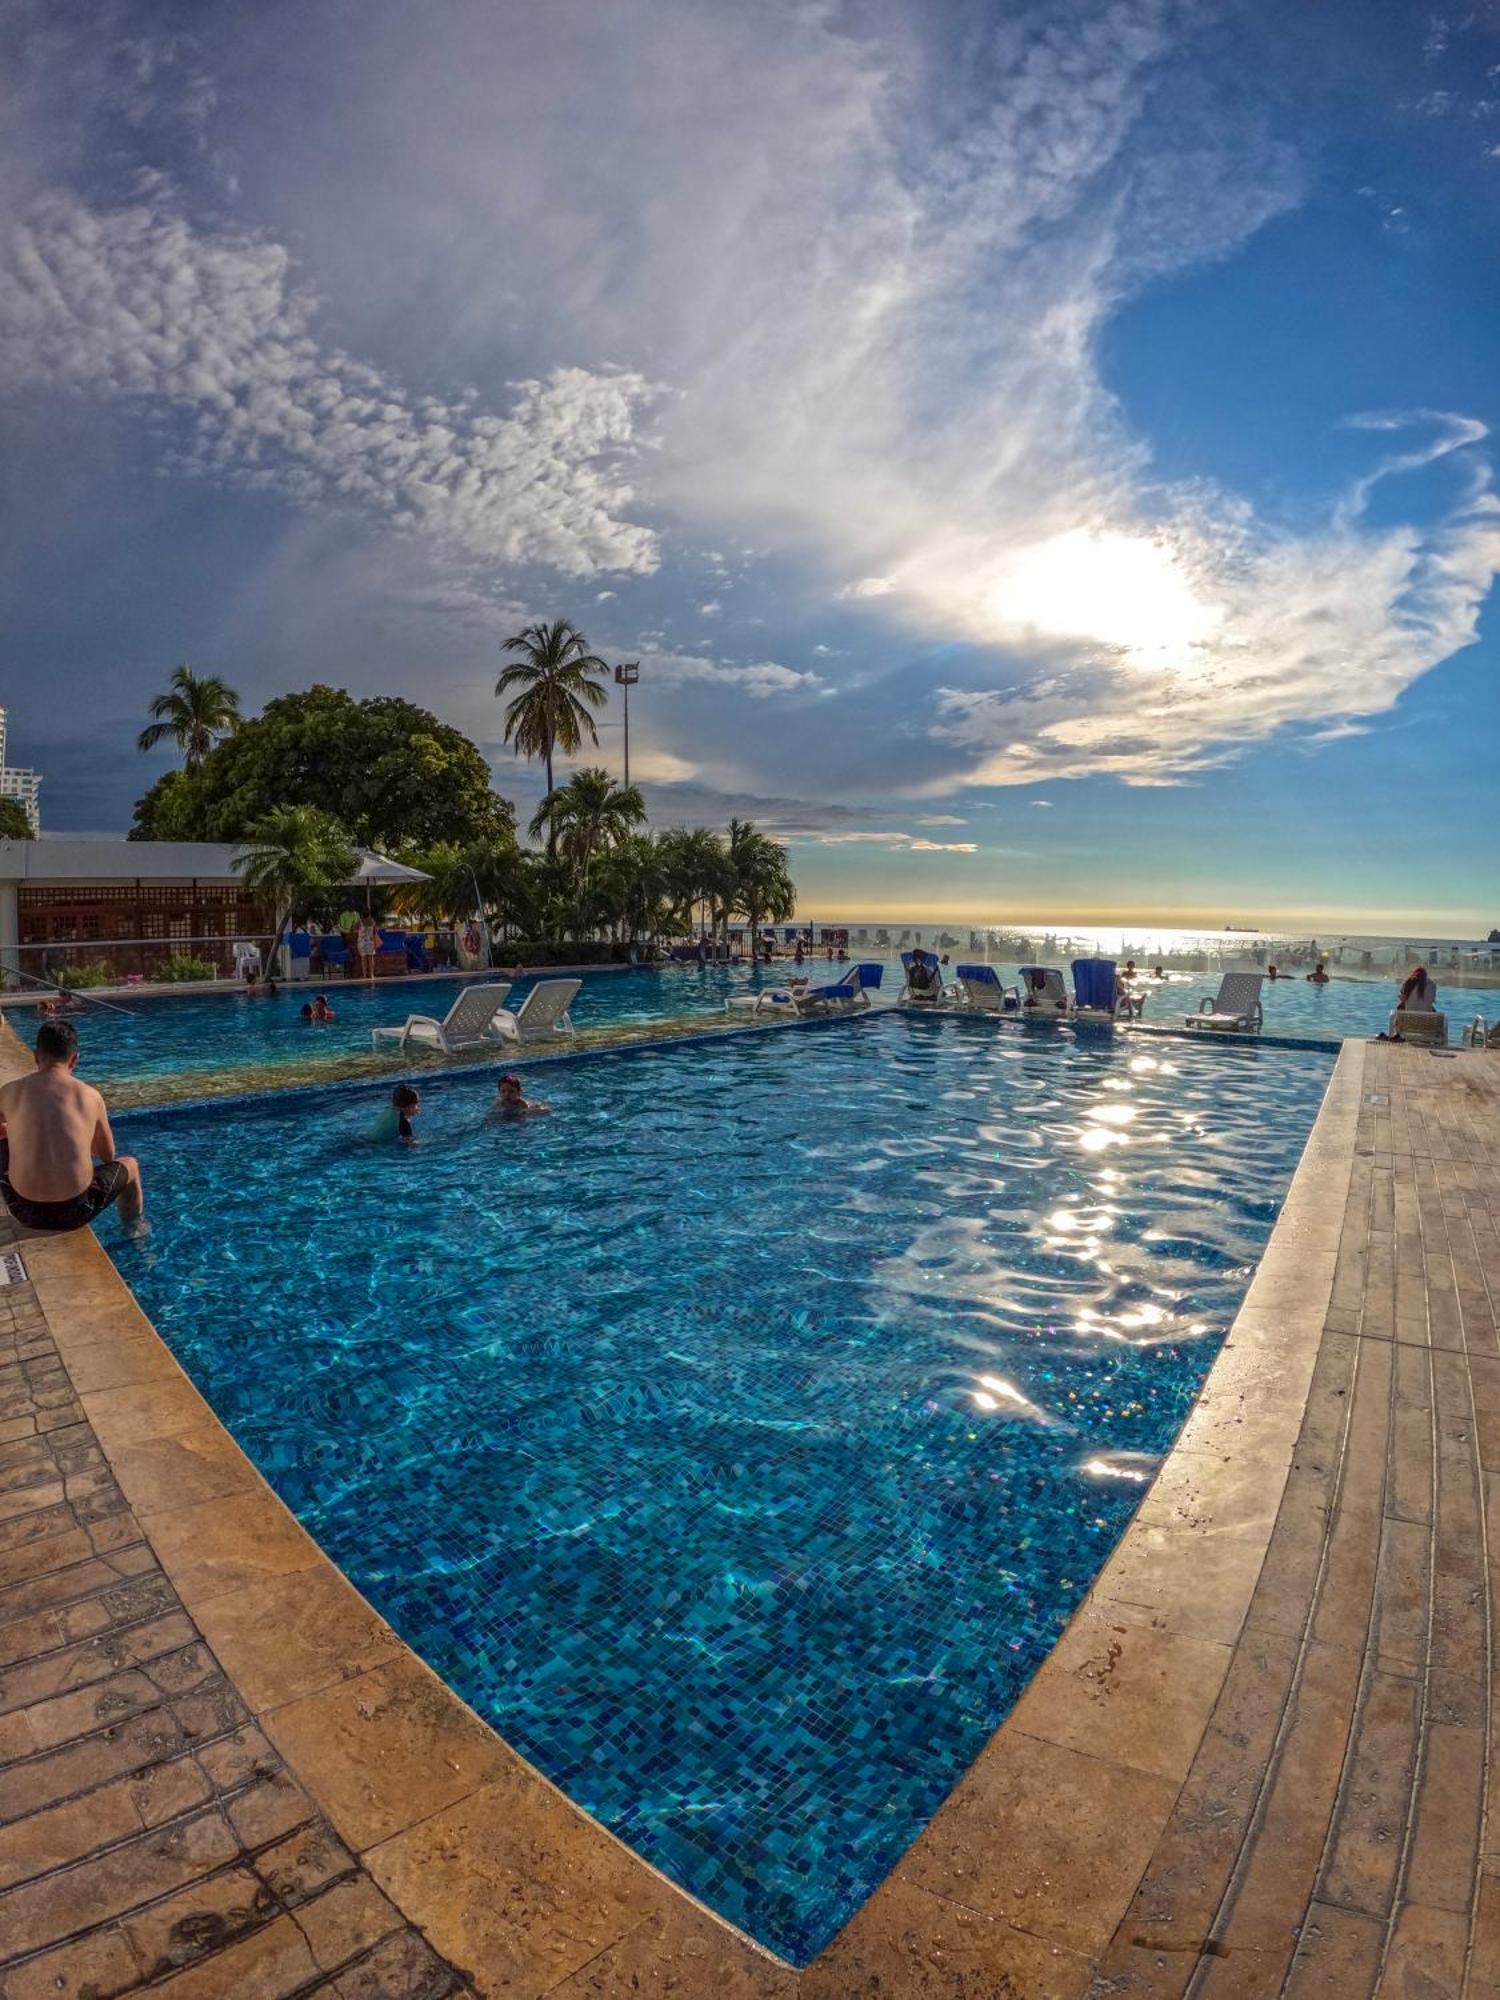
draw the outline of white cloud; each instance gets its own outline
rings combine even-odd
[[[915,819],[915,824],[925,827],[947,827],[960,826],[967,823],[963,817],[943,814],[920,816]]]
[[[735,689],[758,699],[799,691],[821,690],[821,677],[809,671],[791,669],[769,660],[734,666],[699,655],[642,650],[643,681],[668,684],[692,682],[710,683]]]
[[[164,455],[170,469],[273,489],[305,504],[362,508],[472,561],[546,564],[573,574],[656,568],[656,536],[622,516],[633,498],[622,460],[652,390],[641,376],[561,367],[517,386],[507,415],[412,393],[390,377],[319,341],[313,300],[297,287],[287,249],[253,233],[201,233],[161,200],[97,212],[69,194],[42,197],[0,237],[0,390],[60,389],[169,409],[177,415]]]
[[[858,600],[877,598],[891,594],[896,588],[895,582],[890,577],[870,576],[847,585],[837,593],[841,598]]]
[[[884,830],[833,831],[815,830],[789,833],[786,837],[809,844],[824,846],[871,846],[888,848],[893,851],[969,854],[978,852],[978,844],[970,842],[941,843],[904,831]]]
[[[712,600],[702,604],[698,607],[700,615],[706,618],[718,617],[722,611],[722,604],[718,601]]]

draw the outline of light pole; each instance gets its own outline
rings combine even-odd
[[[638,684],[640,672],[639,661],[615,665],[613,678],[623,691],[624,717],[624,784],[627,789],[630,784],[629,753],[629,714],[628,703],[630,687]]]

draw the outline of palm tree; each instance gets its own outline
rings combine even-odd
[[[195,772],[218,740],[234,731],[241,720],[238,695],[220,676],[199,676],[186,662],[172,671],[168,691],[153,700],[150,711],[154,719],[138,736],[138,749],[144,753],[170,737],[183,752],[186,771]]]
[[[678,911],[691,924],[693,907],[698,906],[700,935],[704,929],[702,905],[707,904],[715,922],[718,907],[725,899],[729,886],[727,854],[718,835],[707,829],[673,828],[662,834],[661,842],[670,873],[674,901]]]
[[[520,689],[505,710],[504,739],[528,758],[541,758],[545,765],[548,795],[554,790],[553,756],[555,747],[572,756],[586,738],[597,746],[597,730],[589,709],[605,705],[608,691],[599,677],[607,673],[606,662],[588,651],[586,638],[568,621],[532,624],[504,642],[504,651],[518,653],[521,659],[505,667],[496,684],[496,698]]]
[[[564,785],[548,793],[533,816],[529,830],[533,840],[546,828],[549,854],[560,849],[577,869],[581,883],[586,885],[593,857],[617,844],[646,819],[646,810],[639,787],[619,785],[602,767],[589,767],[579,771]]]
[[[271,901],[276,913],[276,933],[266,966],[273,969],[283,936],[290,924],[327,891],[353,882],[359,859],[344,828],[330,815],[312,806],[281,807],[255,826],[233,864],[253,892]]]
[[[672,918],[673,879],[664,837],[645,833],[625,837],[599,858],[592,883],[600,906],[618,933],[633,942],[645,937],[655,940]]]
[[[794,885],[788,871],[786,848],[757,831],[752,823],[732,818],[728,831],[727,860],[732,886],[726,916],[738,910],[746,916],[750,934],[751,958],[755,957],[761,922],[785,922],[793,916],[796,899]]]

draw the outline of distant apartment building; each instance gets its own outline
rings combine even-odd
[[[26,813],[33,837],[40,835],[39,791],[42,780],[40,774],[33,770],[8,767],[6,755],[7,733],[7,711],[0,706],[0,798],[15,799]]]

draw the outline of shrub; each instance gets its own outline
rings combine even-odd
[[[110,967],[104,960],[65,964],[56,974],[56,982],[59,986],[73,990],[95,988],[111,983],[113,975]]]
[[[197,981],[213,979],[216,975],[216,967],[210,962],[189,954],[173,953],[156,970],[154,976],[158,981],[172,983]]]

